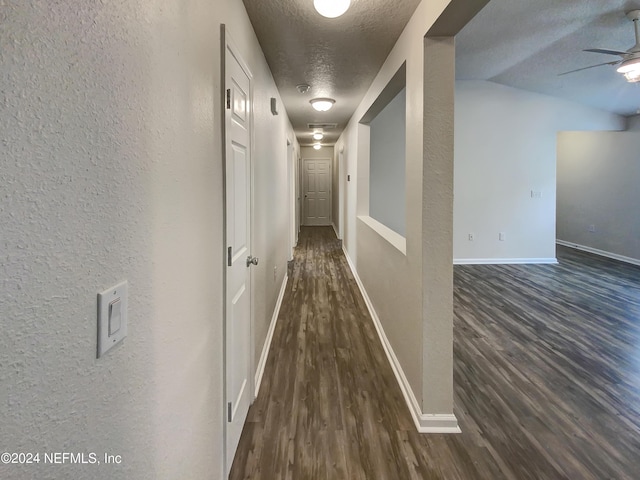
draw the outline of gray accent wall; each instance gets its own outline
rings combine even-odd
[[[565,242],[629,258],[640,262],[640,132],[563,132],[558,135],[558,199],[557,203],[558,239]]]

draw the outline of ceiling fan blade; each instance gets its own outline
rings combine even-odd
[[[581,68],[558,74],[558,76],[561,76],[580,71],[588,69],[606,65],[616,65],[623,62],[620,59],[619,61],[615,61],[603,63],[586,67]]]
[[[625,52],[621,51],[606,49],[600,49],[597,48],[593,49],[586,49],[582,51],[589,52],[599,53],[613,55],[625,56],[629,55],[629,52]]]

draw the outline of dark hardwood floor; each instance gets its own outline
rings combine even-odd
[[[640,479],[640,268],[559,247],[559,265],[483,265],[454,267],[454,355],[455,411],[463,434],[423,435],[417,433],[356,284],[331,227],[303,228],[258,398],[251,408],[229,478],[274,480],[361,479],[492,479]]]

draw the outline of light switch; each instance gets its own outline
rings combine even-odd
[[[122,302],[120,297],[109,304],[109,336],[113,336],[117,332],[120,330],[121,324],[121,308]]]
[[[125,338],[127,334],[127,316],[128,294],[128,283],[125,281],[98,294],[98,326],[97,357],[99,358]]]

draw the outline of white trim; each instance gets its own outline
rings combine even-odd
[[[410,412],[417,430],[420,433],[461,433],[457,419],[454,414],[423,414],[420,406],[389,341],[385,333],[378,316],[350,257],[346,249],[343,244],[343,251],[353,275],[364,299],[386,354]]]
[[[454,265],[473,264],[558,264],[557,258],[552,257],[550,258],[461,258],[452,260]]]
[[[287,172],[288,194],[288,199],[289,209],[288,213],[289,229],[289,239],[288,260],[292,260],[294,257],[294,251],[296,240],[296,234],[295,230],[296,226],[295,215],[295,204],[296,200],[295,185],[296,180],[295,177],[295,147],[289,138],[287,138]]]
[[[362,215],[357,217],[361,221],[372,229],[393,246],[405,255],[406,255],[406,238],[375,219],[367,215]]]
[[[605,251],[591,247],[578,244],[575,243],[557,239],[556,244],[579,250],[620,261],[631,264],[640,266],[640,259],[637,259],[630,257],[625,256],[610,252]]]
[[[335,233],[337,238],[340,239],[340,234],[339,236],[338,230],[334,222],[333,221],[331,225]]]
[[[347,177],[345,167],[344,144],[339,148],[338,159],[338,180],[337,184],[338,190],[338,216],[339,220],[338,229],[339,233],[338,238],[344,240],[345,232],[345,214],[344,209],[345,205],[346,185],[346,179]]]
[[[257,397],[266,365],[266,363],[276,325],[286,288],[288,276],[285,274],[281,288],[278,296],[273,314],[262,351],[255,375],[255,397]]]

